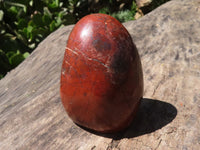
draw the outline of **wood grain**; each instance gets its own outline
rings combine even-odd
[[[120,150],[149,149],[158,149],[162,150],[169,149],[199,149],[200,145],[200,62],[200,0],[172,0],[154,11],[138,20],[125,23],[124,25],[130,33],[139,51],[141,58],[143,67],[145,88],[144,97],[142,101],[141,106],[136,118],[128,129],[116,134],[97,134],[82,128],[73,123],[68,117],[61,103],[59,92],[59,87],[61,67],[63,57],[68,36],[73,26],[68,26],[57,30],[46,38],[23,63],[9,73],[0,82],[0,149],[5,150],[20,149],[53,149],[73,149],[86,150],[91,149],[99,150],[122,149]]]

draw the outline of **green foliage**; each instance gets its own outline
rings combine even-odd
[[[111,15],[120,21],[120,22],[124,22],[132,20],[134,20],[134,16],[132,12],[129,10],[123,10],[125,11],[120,11],[116,13],[114,13]]]
[[[0,2],[0,42],[1,40],[0,49],[1,49],[0,54],[0,78],[4,76],[9,70],[14,68],[26,58],[47,35],[54,31],[61,26],[75,23],[77,20],[74,9],[74,5],[77,5],[78,1],[72,0],[67,2],[63,0],[20,0],[16,1],[12,0],[4,0]],[[69,9],[71,6],[73,9]]]
[[[134,0],[126,0],[126,2],[122,0],[101,0],[97,1],[79,0],[19,0],[0,0],[0,65],[0,79],[9,71],[21,63],[24,59],[28,57],[30,53],[34,50],[41,41],[52,32],[61,27],[65,25],[74,24],[80,19],[84,16],[91,13],[105,13],[110,15],[122,22],[133,20],[137,9],[137,7]],[[154,6],[158,5],[166,0],[155,0]]]
[[[106,7],[101,8],[99,11],[99,13],[109,14],[110,15],[117,19],[121,22],[125,22],[127,21],[134,20],[135,13],[137,12],[137,7],[135,2],[133,1],[131,5],[125,5],[125,4],[124,2],[124,7],[120,8],[120,7],[123,3],[122,4],[117,2],[118,1],[112,0],[108,1],[107,2]],[[112,8],[116,8],[116,5],[118,9],[114,9]],[[104,3],[106,3],[105,1]]]

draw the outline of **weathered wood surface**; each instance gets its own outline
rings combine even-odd
[[[200,146],[200,41],[200,0],[174,0],[165,4],[151,13],[136,21],[128,22],[124,24],[129,31],[139,51],[142,61],[145,85],[144,98],[136,118],[128,129],[117,134],[103,135],[90,132],[83,129],[74,124],[68,117],[61,103],[59,92],[59,84],[61,65],[69,32],[70,32],[73,26],[68,26],[60,29],[48,36],[22,64],[8,74],[5,78],[0,81],[0,149],[5,150],[20,149],[40,149],[44,150],[65,149],[70,150],[81,149],[85,150],[92,149],[119,149],[123,150],[146,149],[158,149],[162,150],[167,149],[197,150]]]

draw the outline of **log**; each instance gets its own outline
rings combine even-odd
[[[67,26],[59,29],[47,37],[33,52],[28,58],[15,69],[6,75],[0,82],[0,149],[4,150],[21,149],[19,150],[36,149],[49,150],[62,149],[73,150],[77,149],[81,150],[112,150],[157,149],[161,150],[168,149],[180,149],[184,150],[191,149],[195,150],[199,149],[200,145],[200,62],[200,0],[173,0],[165,4],[138,20],[123,23],[130,33],[138,49],[142,61],[144,77],[144,94],[139,111],[136,117],[128,129],[114,134],[99,134],[85,129],[73,123],[67,115],[62,105],[59,92],[61,67],[63,57],[68,36],[73,26]]]

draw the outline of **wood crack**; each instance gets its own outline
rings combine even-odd
[[[155,149],[156,150],[157,150],[160,145],[162,141],[162,140],[161,138],[158,144]]]
[[[120,140],[116,140],[112,139],[111,143],[109,143],[108,148],[107,146],[106,150],[111,150],[115,148],[115,149],[120,150],[120,148],[118,148],[118,146],[120,142]]]
[[[167,78],[166,80],[165,75],[158,83],[153,92],[152,96],[154,96],[156,94],[157,90],[160,86],[161,85],[165,84],[163,83],[166,82]]]

